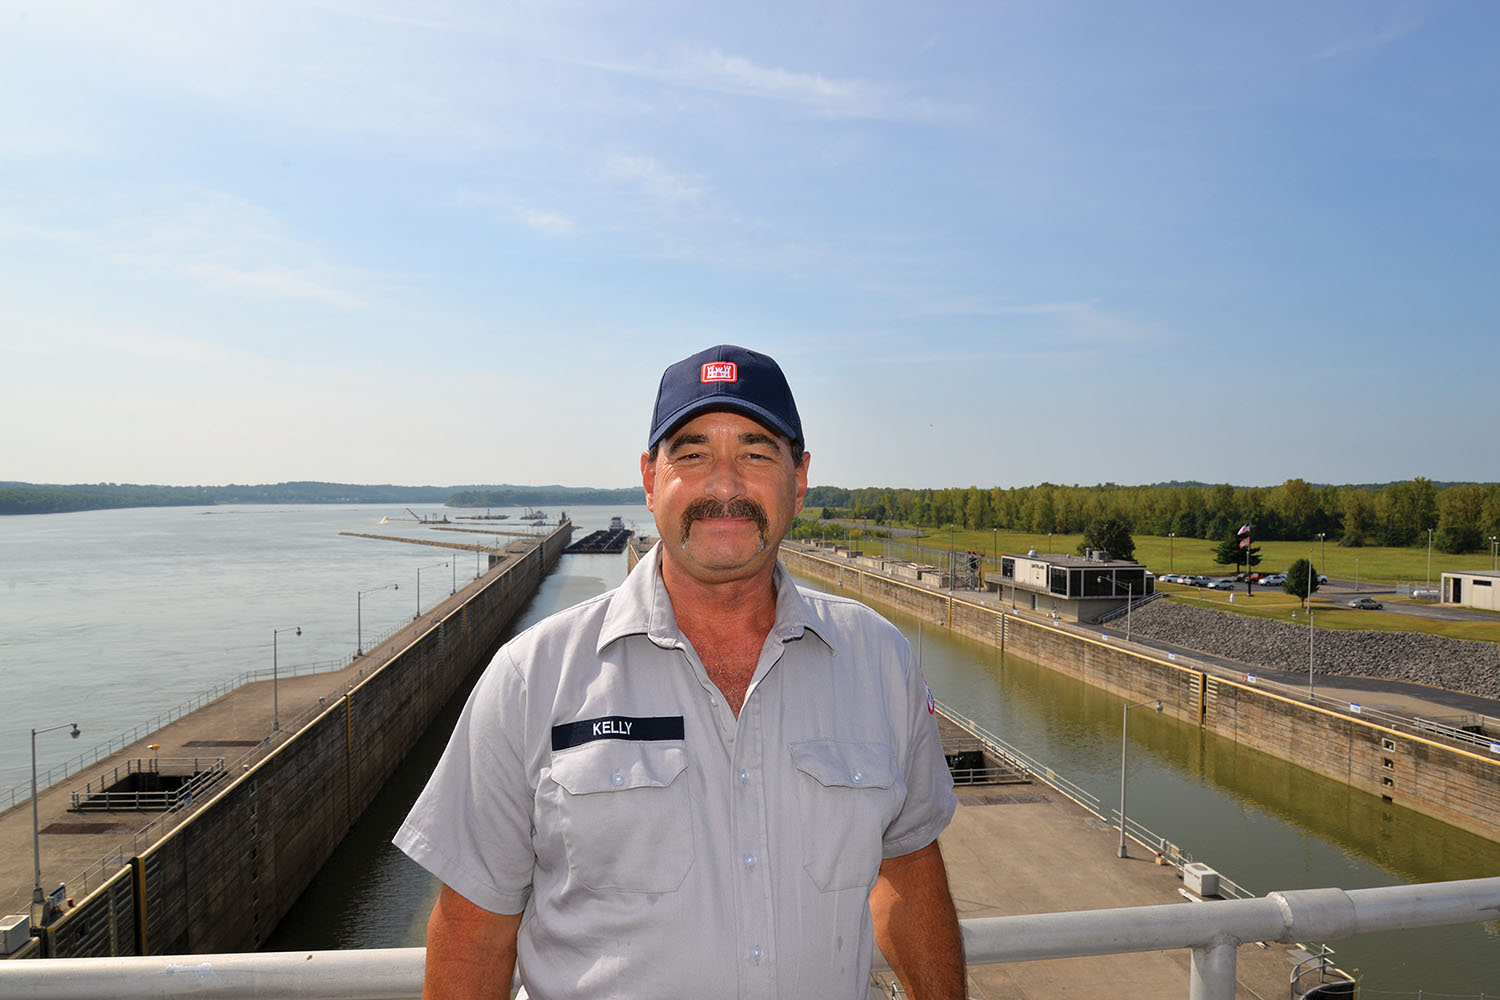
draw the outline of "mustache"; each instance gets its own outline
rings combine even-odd
[[[681,519],[683,539],[687,539],[692,523],[697,520],[707,518],[723,518],[750,519],[756,523],[760,536],[764,541],[769,525],[768,518],[763,507],[749,498],[737,497],[727,501],[720,501],[710,497],[703,497],[693,501],[684,509]]]

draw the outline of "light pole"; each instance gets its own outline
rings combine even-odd
[[[414,619],[419,618],[421,605],[420,598],[420,575],[423,570],[437,568],[445,567],[449,564],[446,562],[423,567],[419,567],[416,572],[417,579],[416,592],[416,606],[417,610]]]
[[[362,655],[362,596],[387,589],[399,590],[399,583],[393,583],[376,588],[357,592],[357,644],[356,655]]]
[[[1169,573],[1175,574],[1175,532],[1168,532],[1169,542]]]
[[[1120,836],[1118,850],[1118,858],[1128,858],[1126,840],[1126,766],[1128,741],[1128,713],[1131,709],[1153,705],[1156,712],[1162,712],[1163,706],[1159,698],[1125,706],[1122,712],[1122,737],[1120,799]]]
[[[1326,566],[1326,532],[1319,532],[1317,536],[1320,542],[1320,561],[1325,568]]]
[[[950,600],[949,607],[951,612],[954,586],[954,579],[956,567],[955,554],[955,525],[950,522],[950,564],[949,569],[950,591],[949,596]]]
[[[34,929],[46,924],[48,915],[41,879],[39,844],[38,793],[36,743],[36,735],[71,727],[71,737],[76,739],[82,734],[76,722],[71,722],[41,729],[32,728],[31,733],[32,773],[31,785],[32,799],[34,863],[33,924]]]
[[[1359,585],[1359,558],[1355,556],[1355,592],[1358,593],[1360,588]]]
[[[1049,555],[1052,550],[1052,542],[1053,532],[1049,530],[1048,534],[1047,551]]]
[[[1427,571],[1426,594],[1424,594],[1424,598],[1430,594],[1431,588],[1431,553],[1433,533],[1433,529],[1428,527],[1427,532],[1428,536],[1427,557]]]
[[[1307,606],[1309,625],[1308,697],[1310,701],[1314,699],[1313,665],[1314,661],[1313,641],[1314,637],[1314,614],[1311,600],[1313,573],[1310,566],[1308,575],[1307,594]],[[1309,555],[1309,563],[1311,563],[1311,549]]]
[[[917,663],[920,672],[922,668],[923,640],[925,618],[919,618],[918,625]],[[941,626],[945,624],[945,620],[939,619],[934,623]]]
[[[300,626],[286,626],[273,629],[273,731],[279,731],[279,705],[278,694],[279,672],[277,648],[277,638],[281,631],[295,631],[296,636],[300,636],[302,632]]]
[[[1497,562],[1500,562],[1500,536],[1492,535],[1488,539],[1491,545],[1492,551],[1492,571],[1497,570]]]
[[[1309,602],[1308,610],[1309,632],[1308,696],[1310,701],[1315,699],[1313,674],[1314,662],[1314,612]]]
[[[1131,613],[1133,601],[1133,583],[1127,583],[1127,643],[1131,638]]]

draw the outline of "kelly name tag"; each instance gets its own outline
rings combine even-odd
[[[552,729],[552,751],[559,751],[597,740],[608,739],[639,741],[680,741],[684,739],[684,721],[682,716],[650,717],[608,716],[556,725]]]

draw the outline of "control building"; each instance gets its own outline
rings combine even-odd
[[[1000,577],[989,582],[998,589],[1002,599],[1015,608],[1053,614],[1058,618],[1085,623],[1097,622],[1111,611],[1125,607],[1127,601],[1136,601],[1155,593],[1155,577],[1142,565],[1133,561],[1112,559],[1107,552],[1092,549],[1082,556],[1056,553],[1039,554],[1034,549],[1024,555],[1006,554],[1002,556]]]
[[[1500,598],[1495,591],[1500,591],[1500,572],[1492,571],[1472,572],[1443,572],[1441,576],[1441,604],[1461,606],[1500,612]]]

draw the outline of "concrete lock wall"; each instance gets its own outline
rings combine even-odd
[[[1287,698],[1248,683],[1215,676],[1198,667],[1123,648],[1092,633],[1047,619],[976,605],[955,596],[865,571],[838,560],[783,547],[781,557],[790,570],[846,588],[867,601],[944,623],[953,630],[1133,701],[1161,698],[1165,711],[1217,735],[1487,838],[1500,841],[1500,760]]]
[[[505,627],[552,568],[571,537],[571,525],[564,525],[518,562],[491,578],[452,613],[419,635],[261,761],[252,766],[194,814],[46,930],[43,953],[52,956],[213,953],[255,950],[286,914],[459,684],[490,658]]]

